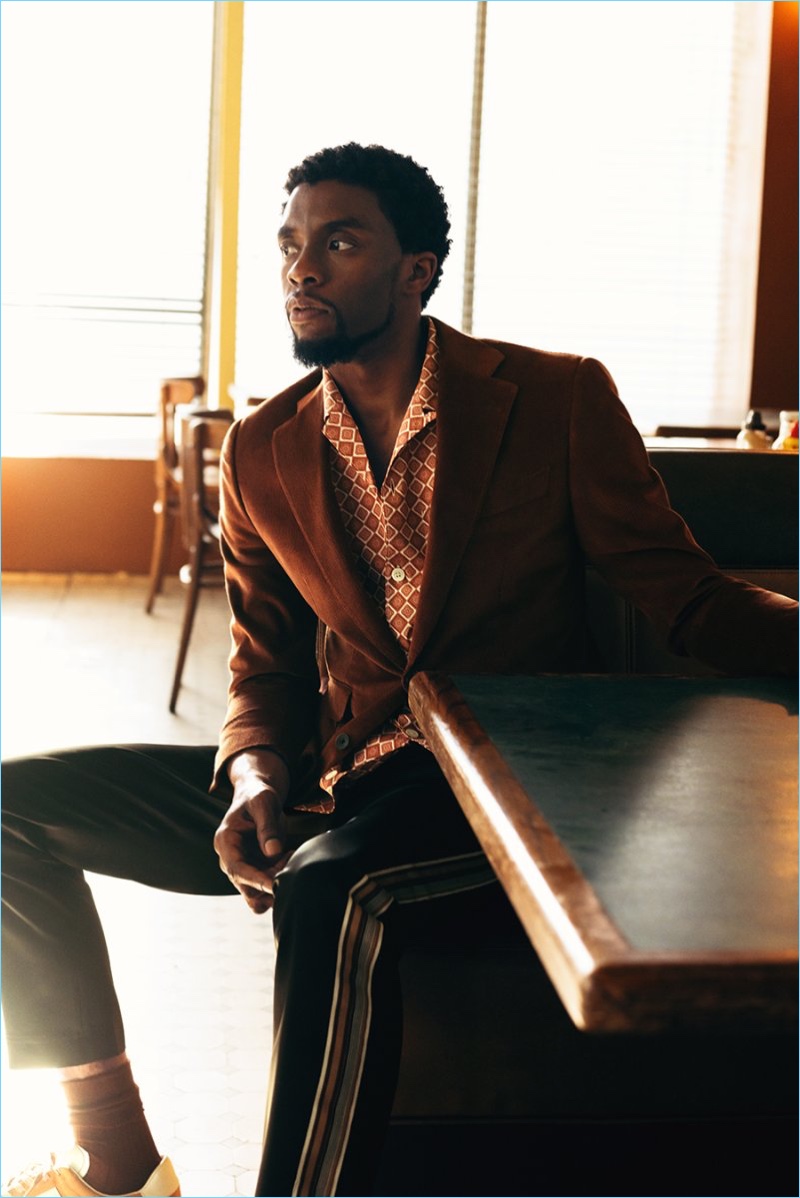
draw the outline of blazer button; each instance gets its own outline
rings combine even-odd
[[[342,751],[346,750],[350,744],[350,737],[347,733],[338,734],[335,740],[335,746],[337,750]]]

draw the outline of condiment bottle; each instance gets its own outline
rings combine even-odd
[[[736,439],[736,443],[740,447],[748,449],[764,450],[769,448],[771,440],[759,411],[750,409]]]
[[[799,443],[798,438],[798,426],[799,412],[795,411],[781,410],[780,415],[780,424],[778,436],[772,446],[773,450],[797,452]]]

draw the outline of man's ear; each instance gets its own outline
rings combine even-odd
[[[406,278],[406,286],[409,291],[420,295],[428,288],[436,273],[438,266],[438,260],[435,254],[427,251],[408,255],[409,263],[409,268]]]

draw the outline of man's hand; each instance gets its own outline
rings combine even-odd
[[[259,914],[271,909],[274,877],[287,863],[291,854],[286,850],[283,808],[289,789],[288,769],[280,755],[268,749],[253,749],[237,754],[228,762],[228,773],[233,786],[232,802],[214,837],[214,846],[220,861],[220,867],[243,896],[253,912]]]

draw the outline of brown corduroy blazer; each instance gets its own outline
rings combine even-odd
[[[730,673],[792,672],[798,608],[793,601],[722,575],[669,506],[666,493],[604,367],[594,360],[469,338],[437,321],[441,354],[437,469],[428,550],[408,659],[359,582],[331,484],[327,443],[322,434],[322,389],[318,370],[233,424],[223,450],[221,528],[232,619],[231,688],[217,761],[217,782],[224,778],[224,763],[234,752],[268,744],[281,752],[298,778],[347,759],[357,745],[406,703],[407,680],[419,669],[514,674],[581,671],[590,660],[584,608],[584,566],[589,563],[663,629],[674,651],[689,653]]]

